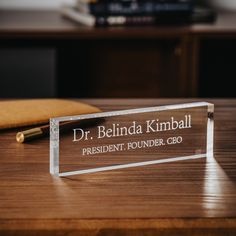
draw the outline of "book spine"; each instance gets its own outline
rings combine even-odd
[[[168,16],[164,15],[154,16],[95,16],[81,13],[75,8],[66,6],[61,9],[61,11],[62,15],[78,23],[88,26],[122,26],[143,25],[150,25],[171,23],[172,24],[183,24],[188,23],[188,18],[184,17],[183,16],[178,14],[176,15]]]
[[[156,22],[156,17],[152,16],[97,16],[96,19],[96,26],[124,26],[141,25],[154,25]]]
[[[162,13],[172,14],[171,13],[191,12],[193,8],[192,4],[189,2],[159,2],[147,1],[142,3],[140,2],[133,2],[126,4],[119,2],[101,3],[89,4],[87,8],[89,13],[95,15],[121,15],[125,16],[134,15],[154,15]]]

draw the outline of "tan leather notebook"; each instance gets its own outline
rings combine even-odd
[[[22,100],[0,101],[0,129],[19,127],[38,124],[48,123],[50,118],[64,116],[87,114],[93,113],[100,112],[100,109],[90,105],[83,103],[75,101],[62,99],[32,99],[28,100]]]

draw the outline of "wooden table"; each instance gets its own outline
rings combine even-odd
[[[82,175],[74,178],[62,178],[52,177],[49,173],[49,142],[47,138],[24,144],[15,143],[15,130],[1,131],[0,136],[0,235],[11,235],[15,234],[28,235],[79,235],[124,235],[232,235],[236,235],[236,126],[236,99],[231,100],[206,100],[216,105],[215,120],[215,159],[210,161],[203,159],[156,165]],[[184,102],[188,102],[192,100],[158,100],[84,100],[91,104],[96,105],[106,111]]]

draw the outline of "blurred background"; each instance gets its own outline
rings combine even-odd
[[[33,98],[56,97],[75,97],[82,98],[86,97],[105,98],[113,97],[130,98],[193,97],[235,97],[234,81],[236,74],[236,0],[223,0],[194,1],[190,16],[183,22],[170,21],[159,24],[140,24],[136,18],[133,26],[120,25],[114,26],[90,27],[62,16],[62,4],[68,4],[74,8],[79,1],[67,0],[51,0],[43,1],[21,0],[0,0],[0,98]],[[187,0],[171,0],[177,3],[186,4]],[[184,19],[181,11],[176,19]]]

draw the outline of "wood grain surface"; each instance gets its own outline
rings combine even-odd
[[[49,173],[49,142],[47,138],[24,144],[15,143],[15,135],[18,130],[0,131],[0,235],[134,235],[236,235],[236,100],[207,100],[215,104],[215,158],[211,160],[202,159],[163,164],[90,174],[65,178],[52,177]],[[164,100],[151,99],[147,100],[120,100],[104,100],[81,100],[107,111],[195,101],[186,99]]]

